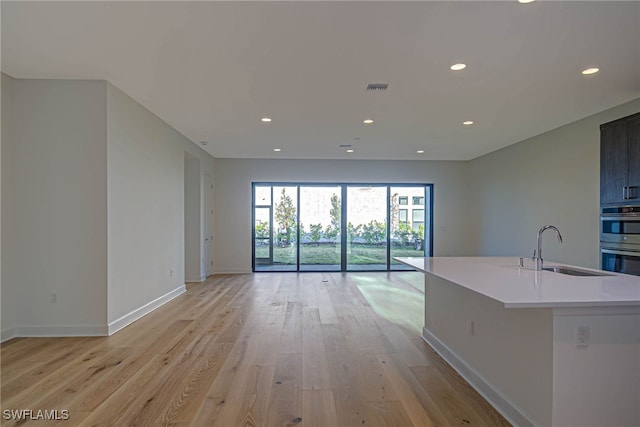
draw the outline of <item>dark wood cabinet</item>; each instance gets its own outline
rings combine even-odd
[[[628,169],[628,184],[630,188],[629,193],[629,197],[633,197],[634,200],[640,203],[640,114],[636,114],[630,118],[629,134]]]
[[[601,125],[601,151],[600,188],[601,204],[617,204],[640,203],[640,112],[634,115]]]

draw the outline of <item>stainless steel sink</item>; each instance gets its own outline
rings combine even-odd
[[[543,270],[548,271],[569,275],[576,276],[590,277],[605,276],[612,276],[612,274],[603,273],[586,270],[578,269],[572,267],[560,266],[554,266],[552,267],[544,267]]]

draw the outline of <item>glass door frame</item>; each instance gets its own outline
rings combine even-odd
[[[251,214],[252,232],[251,238],[252,244],[252,270],[255,271],[257,265],[273,265],[273,239],[274,235],[273,230],[273,186],[270,186],[270,198],[271,204],[267,205],[256,205],[255,196],[255,188],[260,186],[267,187],[267,185],[252,185],[252,207]],[[268,219],[269,231],[269,236],[263,239],[268,239],[269,243],[269,256],[266,258],[256,258],[256,243],[257,239],[255,230],[256,212],[257,209],[268,209],[269,211]],[[266,263],[260,262],[256,262],[259,260],[266,260]]]
[[[252,270],[256,273],[256,265],[255,250],[255,208],[270,208],[270,255],[273,261],[273,187],[285,186],[290,187],[297,187],[296,215],[300,216],[300,187],[319,187],[326,186],[341,187],[341,212],[340,243],[341,247],[340,262],[340,270],[321,270],[323,271],[348,272],[347,267],[347,209],[348,205],[347,192],[347,187],[386,187],[386,270],[353,270],[360,272],[370,271],[375,272],[388,271],[404,271],[398,269],[394,269],[391,260],[391,220],[390,197],[391,187],[422,187],[425,191],[425,205],[428,199],[429,207],[425,206],[424,212],[425,219],[424,240],[427,245],[423,244],[422,250],[423,256],[433,256],[433,214],[434,184],[410,183],[387,183],[381,182],[377,183],[339,182],[251,182],[251,208]],[[271,205],[255,205],[255,187],[271,187]],[[295,270],[286,270],[290,272],[311,272],[312,270],[300,271],[300,223],[297,219],[296,228],[296,255],[297,261]],[[268,272],[271,270],[257,270],[257,272]],[[426,218],[430,219],[427,224]]]

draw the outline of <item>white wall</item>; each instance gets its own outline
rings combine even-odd
[[[214,159],[130,98],[105,81],[49,80],[13,79],[2,74],[2,137],[2,249],[2,341],[14,336],[45,335],[103,335],[118,329],[176,295],[176,290],[184,289],[184,160],[187,155],[199,162],[201,167],[195,180],[202,183],[205,173],[214,174]],[[197,187],[195,196],[204,199],[204,191]],[[202,234],[198,246],[205,240]]]
[[[215,203],[216,209],[214,245],[216,254],[215,273],[242,272],[251,272],[251,182],[272,182],[389,183],[417,183],[434,184],[434,252],[436,256],[469,255],[473,253],[468,244],[468,224],[472,215],[469,211],[465,162],[425,161],[301,160],[216,159],[215,179]]]
[[[518,412],[505,411],[517,425],[531,425],[551,426],[553,375],[553,321],[550,309],[505,309],[503,304],[475,293],[431,274],[425,274],[425,295],[430,295],[425,300],[425,339],[434,336],[457,357],[447,360],[459,369],[454,362],[460,358],[484,382],[488,383],[498,395],[499,399],[492,399],[495,405],[503,399]],[[473,321],[473,335],[469,334],[468,321]],[[486,393],[489,398],[494,396]]]
[[[185,152],[209,162],[207,170],[212,168],[213,159],[197,148],[187,139],[114,86],[107,84],[108,138],[108,265],[108,317],[110,325],[122,318],[130,315],[156,299],[173,293],[183,287],[185,282],[184,217],[184,164]]]
[[[0,208],[0,260],[0,299],[1,303],[0,312],[0,323],[2,332],[0,338],[3,341],[15,333],[15,311],[16,301],[14,288],[9,284],[14,281],[8,277],[8,272],[6,268],[2,269],[1,266],[6,264],[9,252],[1,249],[6,247],[11,240],[12,229],[7,226],[13,221],[9,219],[14,203],[12,199],[12,185],[10,185],[12,174],[11,150],[12,121],[13,78],[1,73],[1,82],[0,86],[1,100],[0,110],[1,116],[0,159],[1,204]]]
[[[565,309],[554,312],[554,348],[553,425],[564,426],[596,427],[601,426],[640,426],[640,307],[614,307],[595,309]],[[589,347],[576,347],[577,331],[580,326],[589,326]]]
[[[474,252],[479,255],[510,255],[531,256],[536,246],[537,231],[542,225],[552,224],[557,226],[566,240],[560,245],[551,232],[544,240],[544,259],[595,268],[599,268],[599,148],[600,144],[599,125],[618,118],[640,111],[640,98],[633,101],[475,159],[469,162],[469,184],[473,213],[468,216],[472,221]]]
[[[106,321],[106,229],[106,114],[105,81],[25,80],[4,78],[14,87],[11,117],[12,136],[7,147],[10,157],[3,154],[3,161],[12,167],[7,183],[10,187],[6,193],[3,187],[3,205],[9,212],[3,218],[3,229],[12,231],[3,237],[2,288],[14,297],[9,302],[15,309],[15,332],[19,335],[51,335],[104,334]],[[55,292],[57,303],[51,298]]]
[[[185,243],[185,281],[190,282],[199,282],[203,280],[205,275],[202,270],[201,251],[201,239],[203,231],[202,226],[202,193],[203,189],[201,184],[200,160],[186,153],[184,163],[184,205],[185,219],[184,223]]]

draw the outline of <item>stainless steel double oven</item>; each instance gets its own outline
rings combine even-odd
[[[635,275],[640,275],[640,205],[627,205],[623,206],[605,206],[601,208],[600,250],[601,254],[601,268],[605,270]]]

